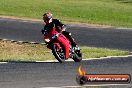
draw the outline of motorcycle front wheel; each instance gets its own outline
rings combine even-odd
[[[62,46],[60,46],[60,48],[55,44],[53,44],[52,47],[52,52],[56,59],[61,63],[65,62],[66,58],[65,59],[65,54],[64,50]]]
[[[79,51],[75,51],[72,59],[76,62],[80,62],[82,59],[82,53]]]

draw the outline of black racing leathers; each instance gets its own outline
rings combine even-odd
[[[45,25],[43,30],[42,31],[41,30],[42,34],[46,34],[50,32],[52,29],[53,31],[53,27],[57,28],[56,29],[56,31],[61,32],[62,32],[62,34],[68,38],[72,45],[72,46],[76,46],[76,44],[73,38],[72,37],[70,32],[64,31],[62,30],[66,28],[66,26],[57,19],[53,19],[52,22]]]

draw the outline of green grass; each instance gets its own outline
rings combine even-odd
[[[42,14],[47,11],[51,11],[54,15],[55,18],[58,18],[64,21],[73,22],[79,22],[84,23],[109,25],[118,26],[128,27],[132,27],[132,0],[0,0],[0,15],[7,15],[11,16],[26,17],[42,19]]]
[[[102,48],[88,47],[82,47],[81,50],[82,48],[83,57],[86,58],[96,58],[110,56],[118,56],[123,55],[121,56],[126,55],[130,54],[128,53],[130,52],[118,50],[114,50]]]
[[[51,60],[55,60],[54,56],[52,55],[51,50],[47,49],[45,45],[37,44],[22,44],[12,43],[9,41],[0,41],[0,61],[38,61]],[[81,50],[83,54],[83,59],[90,58],[96,58],[109,56],[113,56],[128,55],[129,53],[128,51],[124,51],[116,50],[105,49],[90,47],[81,47],[82,50]]]

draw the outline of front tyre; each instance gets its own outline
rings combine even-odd
[[[82,59],[82,53],[79,51],[75,51],[72,59],[76,62],[80,62]]]
[[[64,50],[62,46],[60,46],[60,48],[55,44],[53,44],[52,47],[52,52],[56,59],[61,63],[65,62],[65,55]]]

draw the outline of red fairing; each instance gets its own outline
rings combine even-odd
[[[59,34],[61,35],[56,39],[59,40],[59,43],[60,41],[65,48],[66,55],[66,59],[70,58],[69,57],[70,49],[70,42],[63,34]]]
[[[44,35],[44,40],[47,39],[49,39],[51,43],[51,40],[52,42],[52,43],[56,44],[59,48],[60,47],[60,43],[64,46],[65,50],[65,55],[67,60],[69,57],[70,49],[71,45],[70,41],[61,33],[59,33],[59,35],[58,33],[55,28],[55,26],[52,31],[51,31],[47,34]],[[57,39],[53,41],[52,40],[52,38],[55,34],[58,34],[58,37],[57,35]],[[46,46],[50,49],[49,45]],[[47,42],[47,44],[48,44],[48,43]]]

